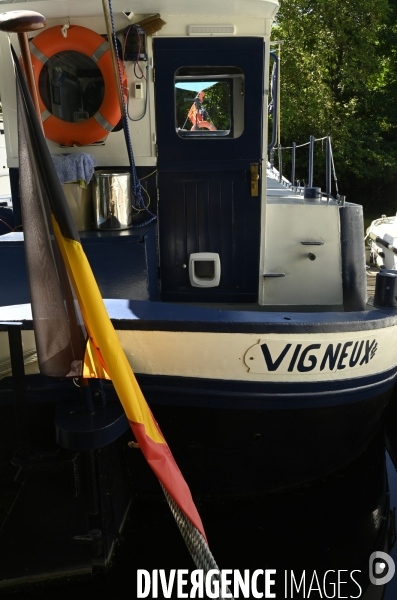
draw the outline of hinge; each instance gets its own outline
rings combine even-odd
[[[155,82],[155,69],[154,67],[152,73],[153,71],[153,82]]]
[[[156,157],[158,157],[158,146],[159,145],[155,144]]]
[[[156,194],[157,198],[157,202],[159,202],[159,189],[157,189]]]
[[[260,176],[259,175],[259,164],[255,163],[256,164],[251,164],[250,172],[251,172],[250,180],[251,188],[251,196],[258,196],[259,194],[259,186],[258,184]]]

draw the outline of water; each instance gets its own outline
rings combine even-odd
[[[275,584],[271,589],[278,598],[319,598],[330,597],[341,598],[357,597],[369,600],[394,600],[397,596],[397,575],[385,586],[372,586],[369,590],[369,559],[371,552],[388,549],[397,565],[397,546],[390,548],[395,536],[394,525],[389,518],[390,510],[397,506],[397,475],[390,458],[386,455],[382,433],[361,458],[343,471],[305,486],[283,493],[268,495],[259,499],[247,499],[230,502],[198,505],[212,551],[220,568],[237,570],[276,569]],[[56,598],[60,600],[83,597],[110,600],[126,596],[136,598],[136,569],[164,569],[168,575],[170,569],[187,569],[190,573],[194,566],[166,503],[143,499],[135,501],[123,535],[125,539],[117,546],[112,567],[106,576],[100,573],[86,581],[70,580],[54,588],[42,584],[12,596],[18,598]],[[305,571],[305,595],[291,590],[291,572],[296,581],[300,581]],[[264,592],[264,575],[258,576],[258,590]],[[323,575],[328,570],[326,583],[323,587]],[[320,582],[320,590],[315,591],[316,581]],[[170,598],[178,598],[175,589]],[[287,587],[285,581],[287,571]]]

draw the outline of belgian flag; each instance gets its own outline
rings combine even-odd
[[[37,117],[17,56],[12,48],[16,71],[21,205],[25,246],[34,328],[40,372],[48,376],[59,377],[95,377],[111,379],[142,452],[168,494],[196,529],[205,537],[203,526],[189,489],[145,400],[111,323],[90,266],[84,252]]]

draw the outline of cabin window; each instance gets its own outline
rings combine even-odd
[[[176,132],[178,136],[187,139],[208,138],[222,138],[227,139],[240,137],[244,129],[244,73],[237,67],[180,67],[175,74],[175,108]]]
[[[79,52],[73,51],[64,51],[56,54],[47,60],[41,71],[39,79],[39,92],[44,104],[50,113],[61,120],[69,122],[79,122],[87,120],[97,112],[102,103],[104,95],[104,81],[101,71],[91,58]]]

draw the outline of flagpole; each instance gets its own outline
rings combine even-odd
[[[113,43],[113,36],[111,20],[110,12],[108,2],[108,0],[102,0],[103,10],[110,51],[111,58],[117,93],[122,118],[125,114],[125,110],[122,90],[120,84],[120,80],[118,71],[117,60]]]
[[[44,16],[34,11],[21,10],[19,11],[10,11],[0,14],[0,31],[11,33],[17,33],[24,68],[24,72],[32,99],[34,104],[35,110],[42,128],[43,129],[41,114],[36,86],[35,84],[33,68],[30,55],[29,44],[27,33],[45,28],[46,20]]]

